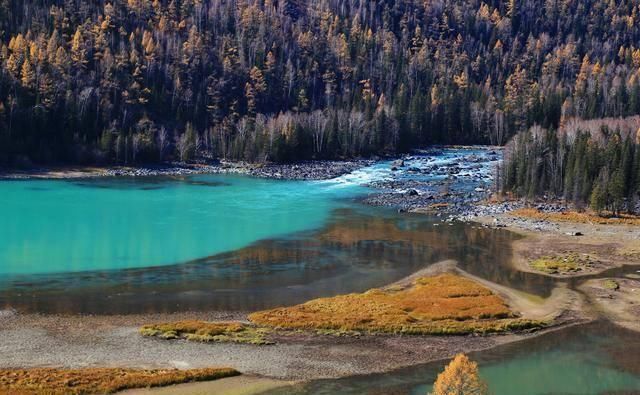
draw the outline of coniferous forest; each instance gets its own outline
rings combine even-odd
[[[430,144],[505,143],[510,137],[535,125],[549,131],[557,130],[565,120],[640,115],[640,23],[640,3],[635,0],[604,1],[588,0],[377,0],[0,0],[0,163],[136,163],[204,157],[256,161],[345,158],[397,152]],[[554,180],[552,191],[587,200],[588,188],[569,187]],[[527,194],[548,188],[546,179],[527,190]],[[606,178],[594,170],[589,179]],[[581,150],[582,136],[574,146]]]
[[[597,213],[601,213],[605,210],[615,215],[625,212],[640,212],[639,202],[640,198],[640,116],[624,118],[583,121],[574,119],[568,120],[556,131],[535,126],[525,132],[518,133],[508,145],[502,179],[504,189],[520,197],[534,198],[542,196],[555,199],[561,198],[579,208],[589,207]]]

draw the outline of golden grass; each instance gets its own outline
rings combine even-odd
[[[165,339],[185,339],[193,341],[210,342],[225,342],[244,343],[261,345],[268,344],[272,344],[265,338],[269,331],[267,328],[257,328],[253,326],[235,322],[214,322],[192,321],[180,321],[176,322],[144,325],[139,331],[143,336],[157,337]]]
[[[109,394],[128,389],[165,386],[188,382],[213,380],[241,374],[232,368],[210,368],[186,370],[169,369],[161,370],[142,370],[115,368],[61,369],[49,368],[35,368],[33,369],[0,369],[0,394],[13,394],[17,395],[30,394],[62,395],[91,394]]]
[[[556,213],[549,213],[530,208],[522,208],[524,209],[513,210],[512,215],[525,218],[529,218],[560,222],[589,223],[593,224],[608,225],[622,224],[625,225],[640,225],[640,216],[638,216],[627,214],[620,214],[619,216],[615,217],[605,214],[601,216],[593,213],[569,211]]]
[[[521,319],[511,311],[503,300],[487,288],[471,280],[452,274],[442,274],[437,276],[418,278],[409,288],[373,289],[364,293],[343,295],[329,298],[315,299],[300,305],[273,309],[251,314],[248,318],[257,325],[286,329],[314,330],[323,332],[332,331],[339,333],[352,332],[422,334],[461,334],[498,332],[539,327],[545,324],[540,322]]]

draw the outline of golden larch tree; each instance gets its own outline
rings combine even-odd
[[[465,354],[457,354],[441,374],[439,374],[433,388],[432,395],[485,395],[489,393],[486,385],[479,376],[477,363],[473,362]]]

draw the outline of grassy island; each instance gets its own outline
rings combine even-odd
[[[542,322],[523,319],[509,309],[504,300],[489,289],[472,280],[457,275],[445,273],[432,277],[421,277],[406,286],[394,286],[383,289],[373,289],[366,292],[317,299],[295,306],[278,308],[254,313],[248,316],[254,324],[280,329],[315,330],[324,333],[333,331],[338,333],[353,332],[426,335],[431,334],[451,334],[488,333],[535,328],[544,325]]]

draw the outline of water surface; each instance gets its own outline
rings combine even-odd
[[[619,394],[640,394],[640,337],[636,333],[619,328],[603,321],[592,324],[567,328],[535,338],[480,352],[469,354],[471,358],[479,363],[481,377],[487,382],[491,395],[544,395],[555,394],[578,395]],[[383,374],[358,376],[335,380],[319,380],[306,384],[268,392],[268,395],[382,395],[424,395],[431,391],[433,382],[449,361],[439,361]]]
[[[106,178],[83,180],[0,181],[0,263],[0,276],[111,270],[174,264],[244,247],[258,240],[321,227],[343,196],[353,196],[359,192],[356,186],[341,189],[323,187],[315,183],[266,180],[226,175],[201,175],[186,177]]]

